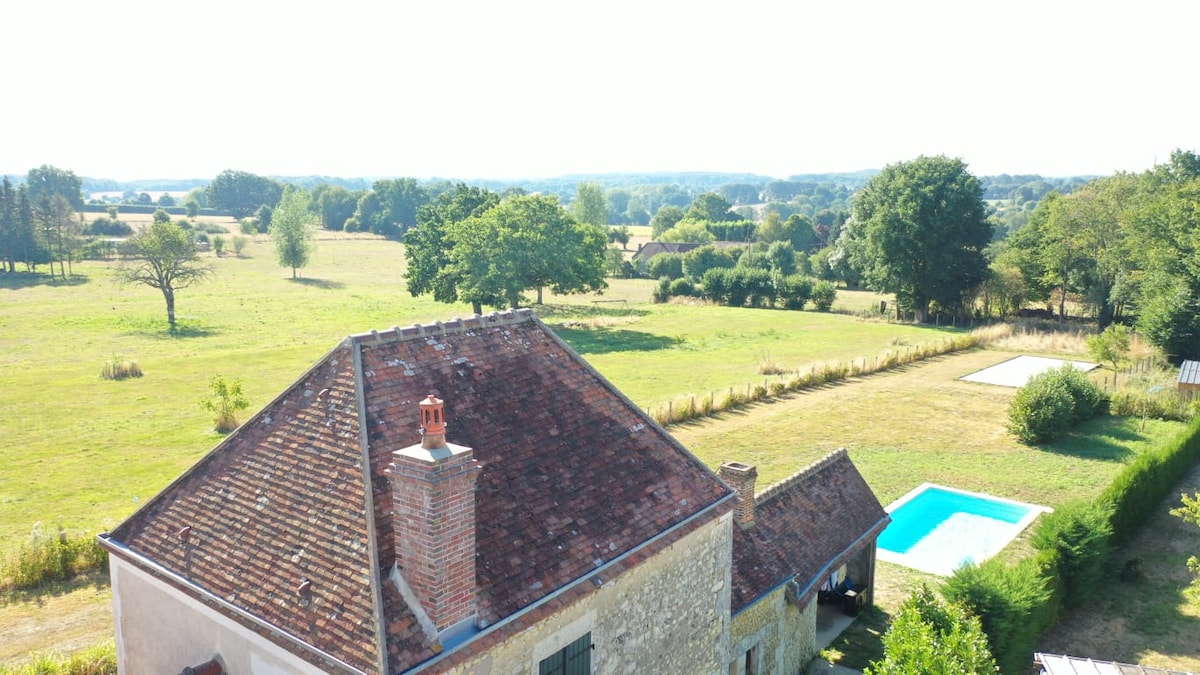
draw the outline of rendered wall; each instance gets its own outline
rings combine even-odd
[[[174,675],[185,667],[198,665],[219,655],[227,673],[242,675],[269,675],[314,674],[325,672],[278,647],[241,625],[213,611],[205,604],[195,600],[114,555],[109,555],[119,671],[122,675]]]
[[[730,590],[732,560],[731,517],[727,515],[700,528],[555,615],[510,638],[501,645],[452,672],[468,675],[537,673],[538,662],[590,631],[592,638],[592,672],[597,675],[612,673],[724,673],[728,662]]]
[[[731,675],[746,675],[744,653],[758,645],[759,675],[791,674],[798,673],[816,654],[816,617],[817,605],[814,595],[799,605],[787,604],[784,587],[780,587],[745,609],[732,619],[730,634],[731,649],[727,669],[723,670]]]

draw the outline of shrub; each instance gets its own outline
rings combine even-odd
[[[28,663],[11,669],[0,669],[0,671],[9,675],[116,675],[118,671],[115,644],[114,640],[106,640],[73,655],[63,656],[57,653],[34,652]]]
[[[1055,439],[1069,429],[1074,413],[1074,403],[1069,390],[1064,383],[1052,378],[1037,376],[1019,390],[1010,403],[1008,413],[1009,421],[1007,427],[1010,433],[1014,434],[1020,442],[1031,445]]]
[[[907,675],[915,673],[953,673],[957,675],[979,675],[996,672],[996,666],[978,617],[973,616],[958,604],[941,602],[927,586],[923,585],[902,604],[883,637],[884,656],[881,660],[872,662],[864,672],[865,675]]]
[[[1038,571],[1034,559],[1028,559],[1025,564],[1009,567],[996,557],[979,565],[965,565],[944,583],[943,594],[950,601],[960,603],[977,616],[988,639],[989,646],[1001,673],[1012,674],[1025,673],[1031,663],[1036,641],[1044,623],[1040,609],[1052,598],[1046,587],[1046,580]]]
[[[224,251],[225,241],[224,237],[218,235],[214,235],[211,242],[213,247],[213,249],[218,256],[222,255]]]
[[[1175,439],[1161,447],[1140,454],[1127,464],[1098,499],[1112,508],[1112,532],[1114,544],[1122,544],[1142,526],[1164,498],[1174,490],[1177,483],[1200,457],[1200,418],[1192,421],[1187,430]]]
[[[651,294],[652,301],[655,303],[664,303],[668,301],[671,295],[670,291],[671,281],[668,277],[662,277],[658,282]]]
[[[90,535],[70,537],[61,528],[53,535],[44,533],[36,527],[31,536],[0,559],[0,589],[7,590],[37,587],[50,582],[65,580],[85,572],[101,568],[107,561],[107,554]]]
[[[84,231],[85,235],[118,237],[131,236],[133,232],[132,226],[122,221],[105,217],[98,217],[90,223]]]
[[[239,423],[236,417],[237,412],[248,407],[249,403],[243,394],[240,381],[227,382],[220,376],[216,376],[210,382],[210,398],[201,401],[201,407],[210,412],[214,413],[214,430],[220,433],[227,433],[233,431]]]
[[[129,378],[140,378],[143,374],[136,361],[126,360],[119,356],[115,355],[103,364],[101,375],[102,379],[115,380],[121,380]]]
[[[1187,400],[1181,397],[1176,390],[1164,388],[1153,393],[1134,389],[1124,389],[1113,394],[1109,404],[1112,415],[1180,421],[1188,421],[1196,415],[1200,399]]]
[[[247,235],[252,235],[258,233],[258,227],[256,221],[251,218],[243,218],[239,220],[239,229],[242,234]],[[348,229],[347,229],[347,231],[353,231]]]
[[[813,280],[801,274],[795,274],[783,278],[780,283],[779,295],[785,308],[791,310],[802,310],[811,298],[813,290]]]
[[[812,301],[817,311],[829,311],[835,301],[837,292],[834,284],[828,281],[820,281],[813,285],[812,294]]]
[[[661,253],[653,257],[647,262],[646,267],[647,275],[652,278],[659,278],[678,279],[683,277],[682,255],[677,253]]]
[[[686,279],[681,278],[672,280],[669,286],[669,296],[690,297],[695,295],[695,288],[693,284]]]
[[[235,235],[231,241],[234,253],[240,257],[244,251],[247,244],[247,237],[239,235]]]
[[[1059,378],[1067,387],[1071,394],[1074,405],[1074,422],[1090,419],[1101,414],[1107,414],[1109,407],[1109,398],[1101,389],[1090,381],[1086,374],[1068,364],[1064,365],[1052,372],[1052,376]]]
[[[1053,570],[1048,570],[1050,577],[1055,578],[1060,585],[1063,604],[1069,608],[1078,607],[1090,601],[1102,592],[1103,567],[1111,548],[1111,505],[1077,500],[1041,517],[1032,535],[1032,545],[1040,551],[1052,551]]]

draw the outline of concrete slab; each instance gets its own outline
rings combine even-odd
[[[1030,378],[1045,371],[1055,369],[1067,364],[1083,372],[1088,372],[1100,366],[1090,362],[1074,361],[1045,357],[1021,355],[959,378],[960,380],[1018,388],[1024,386]]]

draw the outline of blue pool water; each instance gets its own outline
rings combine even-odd
[[[947,575],[968,561],[982,562],[997,553],[1034,520],[1039,513],[1050,510],[1043,507],[1021,503],[929,484],[924,484],[888,507],[892,521],[878,539],[879,558],[931,573]]]

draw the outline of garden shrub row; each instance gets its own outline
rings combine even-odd
[[[941,588],[947,599],[962,603],[979,617],[1001,673],[1024,674],[1029,668],[1038,637],[1056,623],[1062,610],[1083,606],[1103,593],[1107,560],[1114,546],[1126,541],[1139,529],[1200,457],[1200,418],[1195,419],[1184,433],[1156,449],[1144,452],[1126,466],[1096,500],[1073,502],[1038,520],[1031,541],[1038,554],[1011,566],[998,558],[959,569]]]
[[[39,652],[32,654],[28,662],[14,666],[0,666],[0,675],[116,675],[118,671],[115,641],[110,639],[96,644],[78,653],[67,656],[53,652]]]
[[[889,352],[869,363],[865,358],[846,364],[826,364],[819,367],[814,366],[807,372],[799,371],[789,380],[781,379],[757,385],[747,384],[744,389],[731,388],[721,399],[714,393],[698,398],[693,395],[647,412],[662,427],[709,416],[727,410],[733,410],[746,405],[857,376],[880,372],[937,356],[973,348],[979,345],[979,339],[970,333],[934,343],[919,346],[904,352]]]
[[[107,554],[91,535],[69,536],[61,530],[53,535],[36,531],[26,540],[14,548],[6,552],[0,562],[0,590],[12,590],[32,588],[56,581],[67,580],[85,572],[100,569],[107,564]]]

